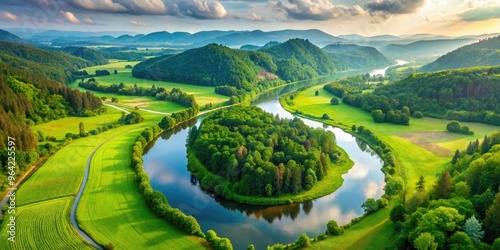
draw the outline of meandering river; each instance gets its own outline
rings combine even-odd
[[[185,146],[189,127],[199,124],[204,115],[164,134],[156,141],[143,157],[145,170],[148,174],[153,188],[163,193],[167,198],[171,206],[179,208],[188,215],[192,215],[196,218],[204,232],[210,229],[214,230],[222,237],[229,237],[235,249],[245,249],[250,244],[254,244],[257,249],[263,249],[267,246],[277,243],[290,243],[296,240],[301,233],[305,232],[311,237],[324,233],[326,229],[327,222],[332,219],[336,220],[340,225],[348,223],[354,218],[363,215],[363,210],[360,205],[368,198],[378,198],[383,194],[384,176],[381,171],[382,161],[367,145],[340,129],[327,126],[315,121],[303,119],[306,124],[313,127],[321,127],[334,133],[336,137],[336,143],[343,148],[354,162],[354,166],[343,177],[344,181],[341,187],[329,195],[306,202],[288,205],[270,206],[254,206],[241,204],[223,199],[201,189],[196,179],[192,177],[187,168],[186,150]],[[279,103],[279,96],[300,88],[328,82],[347,75],[364,74],[371,71],[364,70],[345,73],[331,77],[316,79],[276,89],[260,97],[254,104],[271,113],[277,114],[281,117],[292,118],[292,114],[283,109]]]

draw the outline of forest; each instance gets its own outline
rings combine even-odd
[[[329,54],[333,61],[338,71],[342,71],[350,69],[374,68],[379,67],[385,67],[389,66],[394,63],[386,57],[375,48],[366,46],[361,46],[353,44],[331,44],[323,48],[324,51]]]
[[[495,125],[500,125],[499,103],[500,90],[498,86],[500,82],[500,67],[476,67],[464,69],[412,74],[402,80],[376,88],[373,92],[360,94],[359,90],[363,88],[362,78],[357,77],[350,81],[342,80],[326,85],[325,89],[333,94],[343,98],[343,102],[349,105],[359,107],[368,112],[379,110],[385,115],[388,122],[387,114],[392,110],[396,116],[400,114],[400,118],[395,123],[403,123],[410,114],[417,118],[423,115],[431,117],[473,122],[480,122]]]
[[[457,150],[449,166],[433,185],[427,194],[425,186],[433,183],[427,183],[423,177],[414,185],[416,192],[407,199],[403,199],[403,204],[396,205],[391,211],[390,218],[396,225],[396,240],[394,248],[405,249],[412,246],[419,249],[491,249],[487,244],[493,244],[493,249],[498,249],[500,245],[500,198],[499,188],[500,184],[498,177],[500,170],[500,133],[498,132],[490,136],[486,136],[482,142],[476,141],[470,143],[466,150],[461,151]]]
[[[287,193],[297,194],[303,190],[309,190],[330,171],[335,171],[335,162],[341,161],[339,152],[336,147],[334,135],[321,129],[313,129],[304,124],[300,119],[296,118],[292,120],[276,117],[254,106],[250,107],[237,106],[213,112],[203,121],[199,128],[194,127],[189,134],[188,144],[191,150],[210,172],[218,176],[206,175],[200,180],[202,187],[211,190],[230,200],[232,193],[248,196],[276,196]]]

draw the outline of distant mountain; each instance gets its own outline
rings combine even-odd
[[[336,72],[337,70],[330,56],[324,51],[315,45],[308,40],[301,39],[295,38],[297,39],[291,39],[281,44],[264,49],[259,50],[272,56],[274,61],[278,67],[277,74],[285,80],[299,80],[311,78],[320,75],[328,75]]]
[[[174,43],[179,40],[186,37],[191,36],[191,34],[186,32],[177,32],[171,33],[164,31],[159,31],[161,32],[156,32],[148,34],[138,39],[134,40],[135,43],[159,44]]]
[[[27,40],[23,39],[18,36],[7,31],[3,30],[0,29],[0,41],[4,41],[17,43],[26,44],[33,44],[33,43]]]
[[[439,40],[431,40],[419,41],[408,44],[391,44],[384,47],[380,49],[382,53],[390,58],[395,59],[412,60],[433,60],[441,55],[451,51],[460,47],[475,42],[471,39],[441,39]]]
[[[125,34],[136,35],[132,32],[120,31],[106,31],[92,32],[74,31],[52,30],[48,30],[41,32],[33,34],[27,33],[23,33],[23,30],[18,30],[20,35],[21,33],[23,37],[28,37],[33,40],[38,41],[49,41],[53,40],[57,38],[66,37],[82,37],[84,38],[106,36],[111,36],[116,37]]]
[[[269,55],[263,53],[252,51],[246,51],[231,49],[225,46],[214,44],[210,44],[203,47],[188,50],[179,54],[163,56],[147,60],[138,64],[133,69],[131,74],[135,77],[159,80],[180,82],[192,84],[213,86],[226,85],[234,86],[238,88],[251,87],[256,81],[260,72],[265,71],[272,73],[276,71],[276,66]]]
[[[281,44],[281,43],[276,41],[272,41],[267,43],[263,46],[251,45],[250,44],[241,46],[240,49],[243,50],[251,50],[255,51],[260,49],[264,49]]]
[[[447,69],[453,69],[477,66],[493,66],[500,65],[500,36],[487,39],[481,41],[455,50],[440,57],[435,61],[422,67],[421,71],[426,72]]]
[[[369,68],[384,67],[392,65],[394,62],[385,57],[384,55],[375,48],[366,46],[360,46],[352,44],[331,44],[323,48],[324,51],[331,55],[332,59],[333,59],[338,70],[357,69]],[[341,65],[345,65],[345,67],[341,67]]]

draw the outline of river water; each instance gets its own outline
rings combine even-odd
[[[201,189],[196,179],[192,177],[187,169],[186,148],[186,141],[189,127],[198,126],[204,115],[170,131],[165,132],[146,152],[143,157],[145,170],[151,179],[152,187],[165,195],[172,207],[177,207],[187,214],[192,215],[196,218],[204,232],[212,228],[221,237],[229,237],[235,249],[245,249],[250,244],[254,244],[257,249],[264,249],[269,245],[280,243],[284,244],[294,242],[301,233],[305,232],[311,237],[324,233],[329,220],[334,219],[341,225],[348,223],[354,218],[363,215],[361,204],[368,198],[379,198],[383,194],[384,176],[380,169],[383,165],[381,160],[367,145],[340,129],[326,126],[319,122],[303,119],[306,124],[313,127],[321,127],[334,133],[336,138],[336,143],[345,150],[355,164],[343,177],[344,181],[341,187],[329,195],[306,202],[288,205],[270,206],[255,206],[241,204],[223,199]],[[311,80],[273,90],[259,98],[254,104],[271,113],[276,114],[283,118],[293,118],[292,114],[283,109],[279,103],[279,96],[299,88],[328,82],[346,75],[369,73],[365,71],[355,71],[325,78]]]

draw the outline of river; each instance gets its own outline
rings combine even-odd
[[[294,242],[301,233],[305,232],[311,237],[324,233],[329,220],[334,219],[341,225],[348,223],[354,218],[363,215],[363,210],[360,205],[368,198],[378,198],[383,195],[384,175],[380,169],[383,165],[381,160],[367,145],[340,129],[326,126],[319,122],[303,119],[306,124],[313,127],[321,127],[334,133],[336,138],[336,143],[343,148],[354,162],[354,166],[343,177],[344,181],[341,187],[329,195],[306,202],[288,205],[270,206],[255,206],[241,204],[223,199],[201,189],[196,179],[192,177],[187,168],[186,149],[185,145],[189,128],[200,123],[204,115],[165,133],[155,141],[153,145],[148,149],[143,157],[145,170],[151,179],[152,187],[165,195],[172,207],[177,207],[187,214],[192,215],[196,218],[204,232],[212,228],[221,237],[229,237],[235,249],[245,249],[250,244],[254,244],[257,249],[264,249],[269,245],[280,243],[284,244]],[[310,80],[276,89],[262,96],[254,104],[271,113],[277,114],[281,117],[292,118],[292,114],[283,109],[279,103],[279,96],[299,88],[328,82],[343,76],[357,74],[366,74],[368,70],[344,73],[331,77]]]

